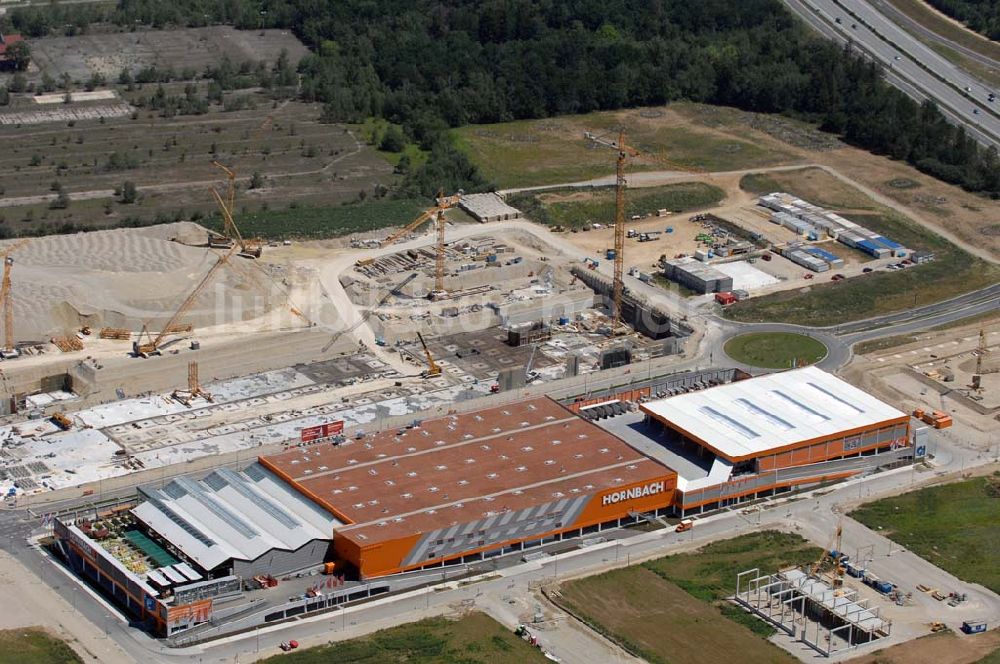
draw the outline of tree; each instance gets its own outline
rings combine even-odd
[[[58,187],[56,198],[51,202],[49,207],[52,209],[65,209],[69,207],[70,199],[67,193],[60,184]]]
[[[379,146],[379,150],[395,153],[402,152],[406,145],[406,138],[402,131],[395,125],[389,125],[381,139]]]
[[[19,93],[24,92],[27,87],[27,80],[23,73],[18,72],[13,75],[7,86],[10,92]]]
[[[122,203],[129,204],[133,204],[137,202],[138,194],[137,188],[134,182],[130,180],[126,180],[123,184],[121,191],[121,197]]]
[[[6,51],[6,56],[16,71],[26,71],[30,62],[30,47],[26,41],[18,41],[8,47]]]
[[[259,171],[256,171],[252,174],[249,185],[249,189],[258,189],[264,186],[264,178]]]
[[[4,106],[10,104],[10,95],[7,87],[0,87],[0,106]]]

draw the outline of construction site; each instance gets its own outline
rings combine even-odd
[[[574,235],[534,225],[496,194],[446,193],[400,229],[329,241],[264,243],[239,231],[237,173],[216,161],[219,182],[209,192],[225,223],[216,233],[191,223],[12,242],[3,247],[0,486],[8,507],[41,510],[60,500],[74,505],[46,515],[48,550],[139,627],[175,646],[238,633],[483,571],[543,560],[548,548],[582,552],[597,539],[622,537],[627,526],[693,528],[694,519],[922,461],[934,429],[948,428],[950,417],[933,406],[901,409],[815,366],[760,376],[712,365],[705,319],[680,293],[663,289],[657,271],[712,299],[726,292],[737,298],[796,285],[808,256],[860,272],[864,263],[840,237],[861,231],[842,224],[821,239],[762,210],[768,200],[801,212],[816,229],[847,220],[783,197],[763,198],[745,225],[707,211],[684,222],[625,218],[626,163],[637,154],[621,132],[587,137],[616,163],[615,218],[605,227]],[[736,601],[826,656],[888,636],[893,621],[867,601],[879,566],[861,567],[867,589],[849,587],[849,562],[834,554],[833,578],[823,577],[828,562],[807,570],[756,570],[739,578]],[[971,355],[949,354],[911,368],[917,381],[962,382],[964,398],[986,409],[996,368],[985,333]],[[903,249],[882,244],[876,261],[900,261]],[[665,257],[667,245],[689,248]]]

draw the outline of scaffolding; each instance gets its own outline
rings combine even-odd
[[[733,599],[740,605],[793,638],[804,643],[819,653],[828,657],[838,652],[870,643],[891,633],[891,621],[882,617],[878,607],[870,608],[867,599],[860,599],[856,590],[835,587],[797,568],[764,575],[756,567],[737,574],[736,593]]]

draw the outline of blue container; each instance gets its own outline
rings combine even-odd
[[[674,231],[673,227],[667,227],[665,230],[666,233],[669,234],[673,233]]]
[[[962,632],[967,634],[982,633],[986,631],[987,627],[986,623],[983,621],[964,621],[961,627]]]
[[[565,316],[563,316],[559,318],[559,324],[561,325],[565,325],[569,324],[569,318]]]
[[[616,253],[614,249],[610,249],[606,250],[606,259],[609,260],[614,260],[616,256]]]
[[[497,256],[494,254],[490,255],[488,255],[486,261],[489,263],[493,263],[497,261]]]

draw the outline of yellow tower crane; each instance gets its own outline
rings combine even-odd
[[[27,244],[29,240],[23,239],[7,247],[0,255],[3,262],[3,276],[0,285],[0,299],[2,303],[4,318],[4,335],[3,346],[0,350],[0,358],[9,359],[18,357],[20,353],[16,348],[16,343],[14,331],[13,308],[13,297],[11,291],[11,273],[14,261],[11,255],[14,251]]]
[[[595,143],[617,150],[615,198],[614,241],[614,265],[612,287],[613,310],[612,315],[616,328],[618,323],[625,324],[622,318],[622,300],[624,293],[624,248],[626,232],[625,225],[625,191],[627,184],[625,173],[628,158],[648,157],[673,169],[696,173],[705,173],[704,169],[682,165],[657,156],[647,155],[626,143],[624,128],[618,130],[617,140],[609,140],[603,135],[597,135],[591,132],[585,132],[585,137]]]
[[[426,210],[415,219],[403,228],[391,234],[381,242],[381,246],[390,246],[409,233],[417,229],[427,221],[434,218],[436,226],[435,283],[434,289],[429,295],[431,299],[439,299],[447,294],[444,285],[445,257],[445,236],[446,224],[444,212],[458,204],[461,198],[461,193],[445,197],[442,190],[436,198],[436,205]],[[370,263],[371,259],[359,260],[359,266]]]

